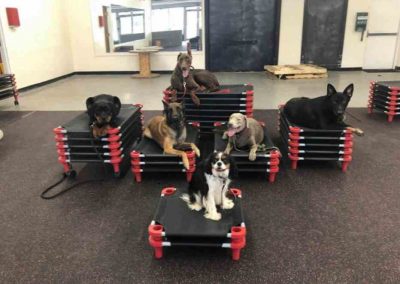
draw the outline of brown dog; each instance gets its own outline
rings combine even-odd
[[[189,161],[186,152],[178,149],[192,149],[199,158],[200,152],[196,145],[192,143],[185,143],[186,137],[186,129],[183,112],[183,107],[181,103],[168,103],[163,100],[164,108],[164,116],[156,116],[151,119],[144,131],[144,136],[157,142],[163,149],[164,153],[178,156],[182,158],[183,165],[187,169],[189,169]]]
[[[189,93],[193,101],[196,105],[200,105],[200,101],[195,93],[199,91],[215,91],[219,89],[219,83],[215,75],[210,72],[206,70],[195,70],[192,66],[192,59],[191,46],[189,42],[187,45],[187,53],[179,53],[177,60],[177,64],[173,72],[171,79],[171,85],[170,89],[173,91],[173,96],[172,101],[177,101],[176,92],[183,92],[184,94]]]

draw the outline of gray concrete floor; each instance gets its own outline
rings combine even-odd
[[[15,107],[11,99],[0,101],[0,111],[21,110],[25,111],[48,110],[52,111],[81,110],[85,109],[85,101],[87,97],[103,93],[119,96],[123,103],[142,103],[145,110],[162,110],[161,102],[162,92],[169,84],[170,75],[165,74],[153,79],[132,79],[130,75],[76,75],[39,88],[20,93],[20,106]],[[236,73],[215,73],[222,84],[253,83],[255,90],[255,109],[274,109],[280,104],[291,98],[300,96],[315,97],[326,94],[326,83],[332,83],[338,90],[342,90],[350,83],[355,83],[355,92],[350,103],[350,107],[366,107],[368,94],[369,82],[373,80],[400,80],[400,72],[382,73],[368,73],[360,71],[331,71],[327,79],[280,80],[268,77],[264,72]]]

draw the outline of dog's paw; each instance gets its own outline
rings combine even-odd
[[[227,199],[223,202],[222,207],[222,209],[232,209],[234,206],[234,202],[232,200],[228,199]]]
[[[200,157],[201,153],[200,155],[200,150],[196,147],[193,149],[197,157]]]
[[[218,212],[210,213],[209,212],[205,214],[204,217],[211,220],[218,221],[221,219],[221,213]]]
[[[187,157],[183,157],[182,160],[183,164],[185,168],[185,169],[189,170],[190,168],[189,161]]]
[[[188,204],[188,207],[192,210],[198,211],[202,210],[202,206],[197,203],[191,203],[193,204]]]
[[[364,136],[364,131],[359,128],[355,128],[354,131],[355,134],[359,136]]]
[[[256,160],[256,153],[254,152],[250,152],[249,156],[249,160],[252,161]]]

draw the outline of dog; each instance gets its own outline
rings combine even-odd
[[[199,91],[204,91],[206,90],[211,92],[218,90],[220,85],[215,75],[210,72],[206,70],[197,70],[192,67],[192,59],[191,46],[189,42],[187,45],[187,53],[179,53],[176,66],[172,74],[171,79],[171,85],[169,88],[172,92],[173,97],[171,101],[177,101],[176,93],[178,92],[189,93],[193,101],[196,105],[200,105],[200,101],[195,93]]]
[[[354,85],[351,84],[346,87],[343,92],[337,92],[335,88],[331,84],[327,84],[327,95],[311,99],[304,97],[290,99],[285,105],[283,110],[289,121],[299,126],[315,129],[329,129],[336,130],[347,128],[357,135],[362,136],[364,132],[360,129],[351,127],[344,122],[346,108],[352,96],[354,89]]]
[[[227,197],[230,183],[237,175],[237,168],[232,157],[222,152],[214,152],[204,161],[199,165],[189,185],[188,194],[183,194],[181,197],[187,204],[190,209],[198,211],[205,209],[204,217],[211,220],[217,221],[221,219],[221,213],[218,212],[217,207],[219,206],[223,209],[232,209],[234,206],[234,202]]]
[[[183,164],[186,169],[189,169],[189,161],[185,150],[190,149],[195,152],[196,156],[200,157],[200,151],[194,143],[185,143],[187,133],[185,123],[183,111],[183,103],[168,103],[162,100],[164,107],[163,116],[156,116],[150,119],[147,126],[144,131],[144,136],[157,142],[166,154],[172,154],[181,157]]]
[[[101,94],[94,97],[89,97],[86,101],[87,113],[89,117],[89,126],[92,130],[92,135],[96,138],[103,136],[107,134],[107,130],[112,127],[116,127],[115,121],[120,111],[121,107],[121,103],[118,97],[105,94]]]
[[[256,154],[258,147],[262,142],[264,138],[264,131],[262,127],[259,122],[252,118],[249,118],[244,115],[240,113],[233,113],[230,117],[228,123],[228,128],[223,135],[223,139],[228,139],[228,143],[224,153],[229,154],[233,148],[249,148],[249,160],[253,162],[256,158]]]

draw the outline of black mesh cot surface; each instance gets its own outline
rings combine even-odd
[[[237,165],[239,173],[242,172],[262,172],[267,174],[270,182],[274,182],[277,174],[279,171],[279,167],[280,159],[281,155],[279,150],[273,143],[263,122],[259,122],[262,124],[264,132],[264,139],[262,143],[265,147],[265,151],[258,151],[256,155],[257,157],[255,161],[250,161],[248,158],[249,153],[249,149],[233,149],[230,154],[234,159]],[[227,145],[228,140],[223,140],[223,134],[226,130],[226,123],[217,122],[214,126],[214,151],[224,151]]]
[[[348,165],[352,160],[353,146],[353,134],[346,128],[334,130],[325,130],[300,127],[291,123],[285,115],[283,111],[283,105],[279,109],[279,131],[286,150],[291,161],[291,165],[292,169],[296,169],[299,161],[306,160],[329,161],[338,161],[342,163],[342,171],[346,172]]]
[[[389,122],[392,122],[396,116],[400,115],[400,81],[383,81],[377,82],[373,81],[370,83],[370,87],[368,103],[368,111],[370,114],[375,110],[385,113]]]
[[[13,74],[4,74],[0,75],[0,100],[5,99],[10,97],[14,97],[14,104],[17,105],[19,104],[18,99],[18,92],[15,79],[15,75]]]
[[[112,165],[115,176],[120,176],[122,164],[128,164],[130,150],[133,144],[137,143],[142,135],[143,129],[143,116],[141,111],[142,105],[122,105],[120,112],[116,120],[117,127],[108,130],[108,134],[104,137],[98,138],[93,138],[89,124],[89,118],[86,112],[82,113],[67,123],[54,129],[57,152],[59,161],[64,167],[64,172],[69,173],[72,169],[72,163],[103,163]]]
[[[246,241],[246,230],[241,201],[242,195],[240,189],[230,189],[230,193],[235,204],[233,208],[228,210],[218,210],[222,215],[221,220],[217,221],[208,220],[204,216],[204,209],[200,211],[190,210],[187,205],[181,198],[182,194],[186,192],[172,187],[162,189],[160,200],[153,219],[148,228],[149,236],[149,243],[154,249],[154,256],[159,259],[163,257],[163,247],[186,246],[211,247],[228,248],[232,250],[232,260],[239,260],[240,256],[240,251],[245,247]]]
[[[221,85],[219,90],[216,92],[196,93],[200,100],[200,105],[196,106],[191,99],[189,94],[178,92],[177,95],[179,102],[184,102],[185,110],[184,108],[186,122],[200,122],[200,133],[212,133],[215,122],[226,121],[232,113],[239,112],[244,114],[249,117],[253,117],[253,106],[254,90],[252,84],[238,84],[236,85]],[[172,94],[170,90],[165,90],[163,99],[170,103]]]
[[[188,157],[190,169],[185,169],[181,158],[177,156],[169,154],[165,154],[162,148],[153,140],[146,137],[143,137],[141,141],[132,148],[132,152],[130,153],[131,161],[131,170],[137,183],[142,181],[142,173],[150,172],[154,172],[158,173],[163,172],[167,173],[172,172],[185,172],[187,181],[190,181],[196,168],[196,156],[194,151],[186,151]],[[199,125],[196,123],[190,123],[186,126],[187,130],[187,135],[186,142],[198,145],[199,139]]]

